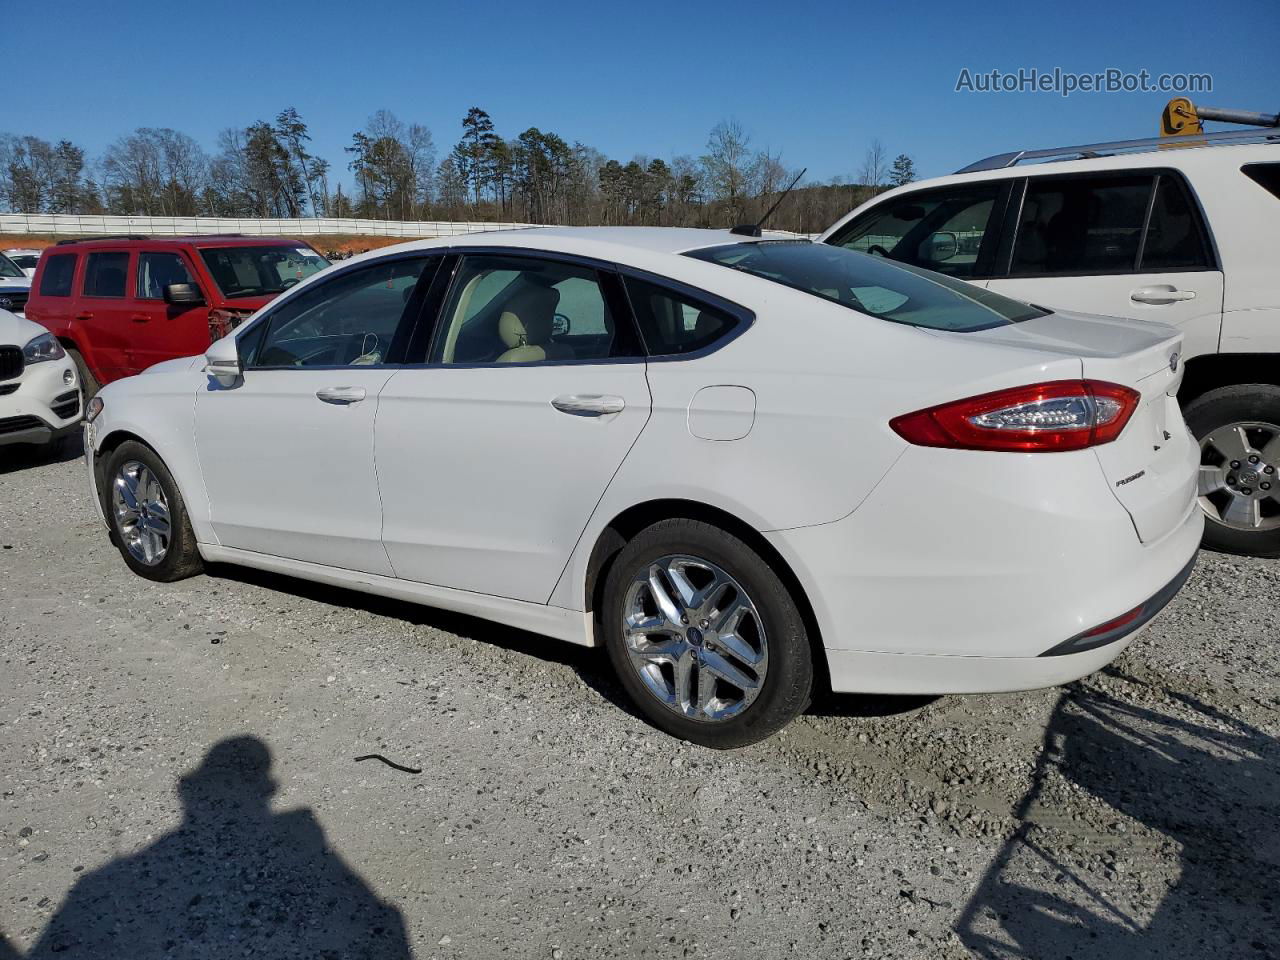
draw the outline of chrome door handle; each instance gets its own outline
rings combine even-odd
[[[575,416],[596,417],[620,413],[626,407],[622,397],[607,395],[583,394],[581,395],[562,395],[553,399],[550,404],[558,411]]]
[[[1171,285],[1160,285],[1138,288],[1130,292],[1130,299],[1135,302],[1157,305],[1163,305],[1175,302],[1188,301],[1196,298],[1196,293],[1192,291],[1179,290]]]
[[[318,390],[316,394],[317,398],[325,402],[340,405],[346,405],[358,402],[364,399],[367,391],[362,387],[338,386]]]

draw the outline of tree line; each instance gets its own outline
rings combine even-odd
[[[710,131],[703,153],[662,158],[638,155],[623,163],[585,144],[533,126],[509,139],[500,134],[488,112],[473,106],[462,120],[459,139],[439,157],[431,131],[423,124],[405,122],[386,109],[375,112],[346,148],[346,171],[333,171],[328,161],[312,152],[309,126],[291,106],[273,118],[222,131],[211,152],[186,133],[168,128],[140,128],[115,140],[95,159],[69,139],[53,143],[34,136],[0,134],[0,200],[13,212],[283,218],[314,216],[409,220],[490,220],[567,224],[723,226],[759,219],[797,174],[776,151],[755,149],[748,131],[736,120],[721,121]],[[876,192],[915,179],[913,160],[903,153],[890,162],[885,146],[874,140],[851,181],[837,179],[825,184],[801,183],[770,220],[769,227],[816,232]]]

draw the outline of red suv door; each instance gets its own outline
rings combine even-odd
[[[93,250],[87,253],[80,294],[74,309],[73,336],[77,341],[91,344],[97,375],[103,384],[137,372],[132,363],[130,350],[137,336],[134,304],[131,300],[132,291],[131,264],[134,258],[128,250]]]
[[[188,251],[158,245],[154,247],[140,246],[136,255],[135,276],[135,295],[131,314],[136,334],[130,352],[130,363],[140,371],[165,360],[202,353],[210,345],[208,305],[192,306],[168,305],[163,298],[164,286],[177,283],[199,283]],[[206,297],[212,292],[199,284]]]

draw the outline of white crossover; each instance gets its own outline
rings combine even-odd
[[[689,229],[544,228],[409,243],[351,260],[298,284],[200,357],[167,362],[107,386],[89,405],[85,442],[94,495],[128,566],[155,581],[190,576],[206,561],[236,563],[464,612],[575,643],[605,646],[627,692],[658,727],[698,743],[732,747],[768,736],[802,711],[819,685],[843,692],[954,693],[1013,690],[1069,682],[1110,662],[1177,591],[1191,570],[1204,519],[1196,504],[1198,453],[1178,410],[1181,334],[1160,324],[1048,312],[930,272],[811,241]]]
[[[49,445],[76,431],[81,418],[81,396],[76,367],[55,338],[44,327],[0,308],[0,448],[13,444]]]

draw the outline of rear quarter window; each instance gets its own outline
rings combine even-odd
[[[664,286],[629,276],[625,278],[626,290],[649,356],[677,356],[699,352],[720,343],[730,336],[741,321],[730,313]]]
[[[72,284],[78,257],[74,253],[46,255],[39,290],[40,296],[67,297],[72,294]]]

